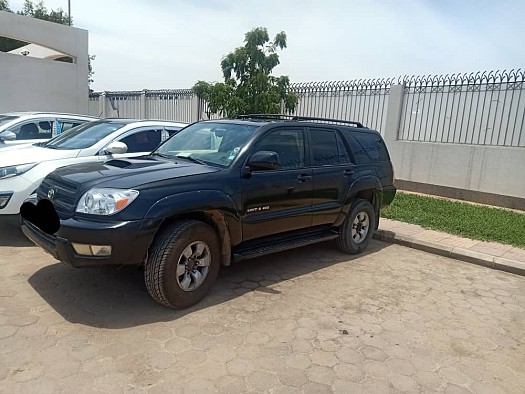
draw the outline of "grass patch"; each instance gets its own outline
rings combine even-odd
[[[502,209],[459,202],[406,193],[398,192],[392,204],[381,212],[381,216],[386,218],[419,225],[425,228],[441,231],[477,240],[492,241],[511,245],[525,249],[525,214],[515,212]]]

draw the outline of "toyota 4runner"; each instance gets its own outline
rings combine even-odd
[[[143,265],[145,282],[150,296],[167,307],[182,308],[195,304],[205,296],[216,278],[220,265],[228,265],[232,262],[327,240],[335,240],[344,252],[356,255],[365,249],[378,225],[380,209],[391,203],[396,193],[392,166],[387,149],[379,133],[363,126],[359,122],[279,115],[245,115],[238,118],[197,122],[183,129],[148,156],[68,166],[54,171],[45,178],[37,192],[37,204],[25,202],[21,211],[21,227],[27,237],[57,259],[74,267],[126,264]]]

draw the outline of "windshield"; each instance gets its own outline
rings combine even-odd
[[[97,121],[93,122],[88,122],[70,129],[67,132],[63,133],[44,144],[42,146],[54,149],[84,149],[92,146],[115,131],[125,126],[127,124],[116,121]]]
[[[4,115],[0,115],[0,126],[1,126],[18,118],[19,118],[18,116]]]
[[[246,142],[260,126],[214,122],[200,122],[187,127],[176,134],[158,148],[155,152],[156,154],[168,157],[183,157],[204,162],[208,164],[216,165],[225,167],[229,166],[240,150]]]

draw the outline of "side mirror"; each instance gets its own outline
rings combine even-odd
[[[0,139],[4,141],[12,141],[16,140],[16,134],[12,132],[8,131],[4,131],[3,133],[0,133]]]
[[[106,147],[104,151],[108,154],[123,154],[127,152],[128,148],[126,144],[120,141],[114,141],[109,144]]]
[[[248,167],[252,170],[274,170],[279,168],[279,156],[277,152],[271,151],[258,151],[251,156],[248,161]]]

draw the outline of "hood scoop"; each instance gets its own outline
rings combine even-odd
[[[129,167],[133,165],[132,163],[126,160],[117,159],[113,159],[106,162],[105,161],[105,165],[107,165],[120,168],[125,168]]]
[[[147,158],[136,158],[131,160],[127,159],[112,159],[105,162],[104,165],[120,168],[137,169],[141,169],[156,166],[160,163],[157,161],[148,160]]]

